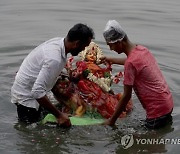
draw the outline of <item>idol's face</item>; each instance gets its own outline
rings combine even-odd
[[[98,59],[97,58],[96,51],[91,49],[89,49],[86,54],[85,60],[86,59],[87,61],[94,62]]]

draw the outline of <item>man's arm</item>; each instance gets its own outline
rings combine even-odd
[[[124,85],[124,92],[118,104],[114,113],[110,119],[103,124],[106,124],[112,126],[114,125],[117,119],[124,110],[129,101],[131,97],[132,91],[132,86]]]
[[[46,109],[50,111],[52,114],[56,116],[57,120],[59,125],[66,127],[70,126],[70,120],[66,114],[62,113],[51,103],[49,99],[46,95],[46,92],[50,90],[53,86],[55,81],[59,74],[61,67],[58,61],[52,59],[48,59],[43,65],[32,88],[32,95],[38,102],[38,103]]]
[[[55,116],[56,116],[56,117],[58,121],[58,123],[60,126],[67,127],[71,126],[70,120],[69,119],[67,115],[65,114],[64,114],[57,109],[50,101],[46,95],[38,99],[36,99],[40,105],[49,111]]]
[[[124,65],[127,58],[121,58],[107,57],[103,57],[101,58],[102,64],[104,62],[108,62],[112,64]]]

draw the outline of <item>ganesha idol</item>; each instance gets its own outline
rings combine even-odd
[[[116,94],[115,95],[111,87],[113,82],[117,84],[121,79],[123,77],[123,73],[121,72],[114,76],[112,74],[112,68],[110,64],[100,64],[100,59],[103,55],[102,51],[96,43],[91,42],[89,46],[83,51],[79,54],[81,59],[80,61],[76,61],[76,64],[73,60],[73,57],[70,57],[65,67],[67,72],[61,74],[56,84],[53,89],[56,98],[62,105],[61,109],[63,113],[64,112],[78,116],[82,116],[87,113],[97,112],[99,114],[104,118],[110,118],[114,112],[118,103],[121,98],[121,93]],[[125,117],[132,109],[132,101],[130,100],[127,105],[124,111],[120,116],[120,118]]]

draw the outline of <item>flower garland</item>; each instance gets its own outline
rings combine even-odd
[[[87,69],[83,62],[85,59],[87,51],[93,48],[97,53],[97,58],[96,63],[98,63],[100,62],[100,58],[104,56],[103,55],[102,51],[96,43],[92,42],[91,42],[89,46],[85,48],[86,49],[79,53],[79,57],[80,56],[82,61],[77,62],[76,64],[77,68],[76,72],[73,73],[78,74],[83,74],[81,73],[85,72],[87,73],[86,78],[95,83],[99,85],[104,91],[109,92],[111,90],[111,86],[112,82],[116,84],[119,83],[120,79],[123,78],[123,74],[124,73],[120,72],[114,76],[112,76],[111,71],[108,73],[109,72],[105,72],[106,76],[105,74],[104,77],[98,77],[92,74],[90,70]],[[74,59],[72,55],[68,60],[66,66],[66,70],[67,68],[68,73],[72,71],[72,64]],[[110,64],[107,64],[106,66],[109,70],[112,70],[112,68]]]
[[[99,85],[104,91],[109,92],[111,89],[111,85],[112,79],[108,77],[106,78],[103,77],[99,78],[94,75],[91,73],[89,73],[87,77],[89,80]]]

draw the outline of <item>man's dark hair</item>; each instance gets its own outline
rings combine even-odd
[[[73,42],[72,41],[80,40],[81,43],[85,43],[88,42],[89,38],[94,39],[94,33],[93,29],[84,24],[79,23],[75,25],[69,30],[69,31],[67,35],[68,42],[69,41]]]

